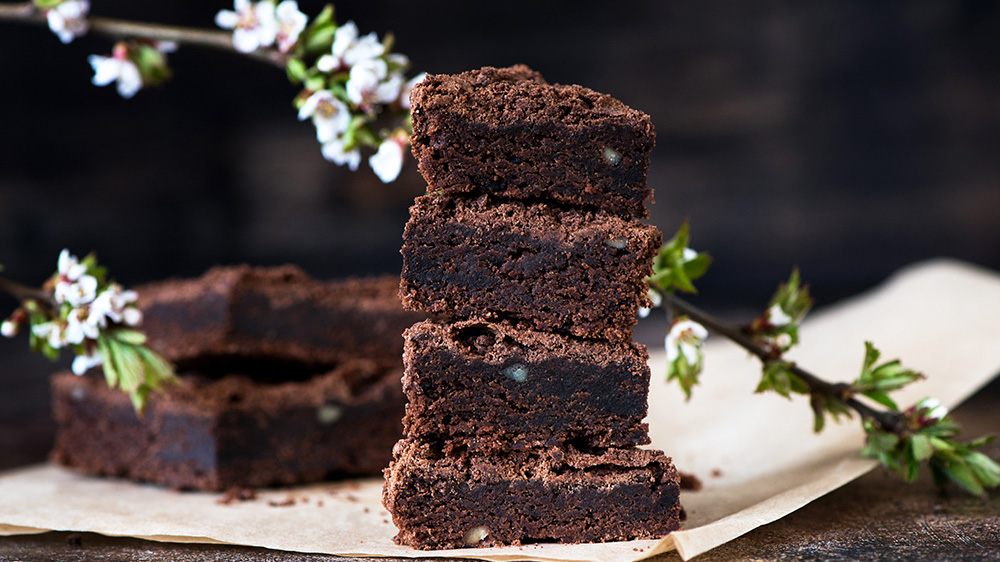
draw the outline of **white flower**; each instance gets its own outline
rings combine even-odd
[[[781,327],[786,326],[792,323],[792,318],[785,313],[779,304],[776,303],[769,308],[767,312],[768,317],[768,321],[772,326],[780,328]]]
[[[92,55],[87,58],[95,73],[91,83],[97,86],[105,86],[117,80],[117,91],[122,97],[127,99],[133,97],[143,86],[141,74],[136,64],[128,58],[126,49],[118,49],[116,45],[115,54],[110,57]]]
[[[668,364],[673,362],[682,355],[688,364],[693,366],[699,362],[700,346],[708,335],[707,330],[700,324],[688,319],[675,322],[671,328],[665,339],[665,344]]]
[[[275,8],[273,2],[263,1],[254,3],[249,0],[234,0],[235,11],[222,10],[217,13],[215,23],[223,29],[234,29],[232,43],[238,52],[249,53],[261,47],[269,46],[273,44],[278,33],[278,23],[275,17]]]
[[[387,63],[381,59],[370,59],[358,63],[351,68],[346,88],[349,99],[357,105],[363,107],[369,107],[379,104],[388,104],[396,100],[399,95],[402,85],[402,76],[398,74],[388,75]]]
[[[644,307],[639,308],[638,315],[641,318],[645,318],[649,316],[652,308],[660,307],[662,303],[662,296],[659,292],[652,289],[653,288],[647,288],[647,295],[653,305],[650,308]]]
[[[0,325],[0,335],[8,338],[12,338],[16,336],[19,331],[19,325],[11,320],[8,319],[3,321]]]
[[[693,260],[698,256],[697,252],[690,248],[684,248],[682,258],[685,263]]]
[[[138,300],[138,294],[134,291],[125,291],[119,284],[111,284],[96,297],[91,305],[90,315],[87,321],[105,328],[108,320],[115,323],[124,322],[129,325],[137,325],[141,320],[141,312],[130,305]],[[132,309],[136,312],[127,312]]]
[[[949,410],[937,400],[933,398],[926,398],[917,403],[917,409],[926,409],[928,412],[925,417],[928,421],[942,419],[947,416]]]
[[[302,120],[311,117],[316,128],[317,140],[322,143],[329,142],[346,132],[351,121],[351,112],[345,103],[335,98],[330,90],[321,90],[312,94],[305,102],[299,110],[298,119]]]
[[[57,266],[59,275],[69,281],[75,281],[85,274],[87,269],[86,265],[80,263],[77,257],[70,254],[68,249],[63,249],[60,254],[58,259]]]
[[[54,287],[54,297],[57,303],[68,303],[75,308],[89,303],[95,299],[98,282],[95,277],[88,275],[82,275],[74,282],[67,282],[61,277]]]
[[[86,33],[89,26],[87,19],[90,5],[88,0],[68,0],[44,12],[50,28],[64,44],[70,43],[73,39]]]
[[[283,53],[287,52],[295,45],[301,33],[306,27],[308,19],[306,15],[298,10],[297,2],[294,0],[285,0],[278,4],[275,10],[275,14],[277,25],[277,30],[276,39],[279,51]]]
[[[72,363],[72,371],[77,375],[82,375],[88,370],[94,367],[99,366],[103,363],[103,358],[99,350],[94,350],[88,354],[76,356]]]
[[[399,100],[400,106],[404,109],[410,109],[410,94],[414,86],[415,86],[421,82],[426,78],[427,74],[426,72],[417,75],[404,84],[399,94]]]
[[[85,319],[81,318],[82,308],[74,308],[69,313],[67,317],[67,323],[64,335],[65,341],[70,344],[80,344],[86,339],[96,340],[99,335],[99,326],[91,322],[89,317]]]
[[[36,337],[48,340],[48,344],[53,348],[58,349],[62,347],[64,343],[62,337],[62,331],[60,325],[53,321],[49,321],[32,326],[31,330]]]
[[[323,72],[331,72],[339,69],[350,68],[362,61],[369,60],[381,56],[385,51],[384,46],[377,40],[377,35],[373,32],[359,39],[357,25],[352,21],[348,21],[336,30],[330,54],[324,55],[317,60],[317,68]]]
[[[405,153],[404,148],[407,141],[404,135],[398,135],[385,140],[380,144],[376,153],[369,158],[369,164],[377,176],[385,183],[389,183],[395,180],[398,176],[401,170]]]
[[[337,137],[323,144],[322,149],[322,154],[324,158],[338,165],[342,165],[347,164],[351,171],[356,171],[360,163],[361,157],[360,151],[356,148],[349,150],[345,150],[345,144],[342,137]]]

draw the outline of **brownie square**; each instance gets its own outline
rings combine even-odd
[[[244,365],[263,359],[273,364],[282,363],[316,367],[333,365],[348,358],[400,358],[402,351],[402,331],[427,315],[403,311],[398,296],[398,278],[393,276],[317,281],[295,266],[257,268],[244,266],[214,267],[198,279],[177,279],[154,283],[137,288],[140,307],[144,314],[143,328],[149,339],[149,345],[183,368],[232,369],[235,362]]]
[[[504,202],[485,196],[469,199],[427,195],[416,198],[404,231],[403,264],[400,291],[404,308],[464,318],[505,319],[523,322],[538,330],[619,342],[630,341],[640,306],[649,306],[644,278],[651,274],[652,261],[663,238],[655,227],[601,212],[580,211],[541,203]]]
[[[262,382],[237,374],[212,379],[189,373],[179,375],[180,383],[150,396],[144,416],[137,415],[126,393],[109,388],[97,370],[80,377],[67,372],[52,376],[53,413],[58,426],[52,460],[84,473],[153,482],[176,489],[224,490],[233,487],[260,487],[300,484],[337,476],[376,475],[390,462],[393,445],[403,435],[400,421],[406,403],[400,388],[400,366],[360,358],[304,380],[275,383]]]
[[[398,530],[395,542],[421,549],[434,549],[512,545],[530,542],[576,543],[659,538],[679,528],[680,513],[678,475],[670,459],[658,451],[638,449],[611,449],[592,454],[568,449],[512,452],[507,455],[450,457],[439,455],[433,448],[415,441],[400,441],[394,451],[394,461],[386,471],[383,500]]]
[[[477,192],[518,199],[547,199],[574,206],[594,208],[625,216],[647,217],[645,202],[653,197],[646,184],[650,152],[656,140],[650,117],[605,94],[575,85],[548,85],[538,73],[521,64],[510,68],[485,68],[454,75],[429,75],[411,91],[413,135],[410,142],[420,170],[431,190],[451,194]]]
[[[473,320],[448,324],[427,321],[416,324],[405,332],[403,391],[408,400],[403,426],[406,437],[436,444],[450,456],[463,453],[492,454],[572,443],[579,450],[649,444],[646,423],[648,387],[650,376],[645,345],[586,340],[518,328],[507,324]]]

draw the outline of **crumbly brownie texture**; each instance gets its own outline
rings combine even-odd
[[[647,413],[647,398],[650,376],[645,345],[630,343],[614,344],[597,340],[580,340],[555,334],[519,329],[507,324],[469,321],[446,324],[425,321],[412,326],[405,334],[403,390],[408,400],[403,426],[406,437],[434,444],[450,456],[467,453],[504,455],[511,450],[559,446],[570,442],[579,450],[613,447],[626,447],[649,443],[648,427],[643,421]]]
[[[411,143],[420,171],[431,187],[448,194],[482,191],[517,199],[544,198],[571,205],[603,209],[616,214],[644,217],[648,215],[644,202],[653,198],[646,182],[650,153],[656,139],[650,117],[607,95],[576,85],[548,85],[538,73],[521,65],[502,69],[488,67],[455,75],[428,75],[411,93],[413,133]]]
[[[640,449],[610,449],[593,454],[557,449],[514,452],[505,455],[450,457],[437,456],[432,449],[415,441],[401,441],[396,445],[394,461],[387,470],[382,499],[399,531],[395,542],[425,549],[501,546],[529,542],[595,542],[659,538],[679,528],[678,475],[669,458],[659,452]]]
[[[183,367],[198,368],[210,363],[227,365],[233,361],[264,359],[270,362],[328,367],[350,357],[383,358],[399,357],[402,352],[402,331],[427,315],[403,311],[398,299],[398,278],[393,276],[361,278],[324,282],[313,279],[296,266],[256,268],[244,266],[215,267],[198,279],[171,280],[138,287],[139,304],[144,314],[143,328],[149,338],[149,345]]]
[[[400,292],[404,308],[451,315],[456,318],[508,319],[525,322],[535,329],[618,342],[630,341],[640,306],[649,306],[644,278],[651,274],[652,261],[663,239],[657,228],[604,213],[570,210],[542,203],[501,202],[484,195],[472,200],[427,194],[417,198],[404,231],[403,264]]]
[[[81,377],[65,372],[52,377],[53,411],[58,427],[52,460],[88,474],[124,477],[180,489],[223,490],[234,486],[259,487],[305,483],[343,475],[378,475],[390,461],[393,444],[402,436],[401,423],[405,402],[400,387],[401,367],[367,360],[354,360],[306,381],[264,384],[236,374],[216,380],[182,373],[180,383],[150,396],[144,417],[137,416],[126,394],[109,388],[98,371]]]

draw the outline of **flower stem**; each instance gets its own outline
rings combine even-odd
[[[29,286],[0,277],[0,291],[9,294],[22,303],[29,300],[33,300],[37,301],[43,305],[55,308],[55,302],[53,301],[51,293],[34,287]]]
[[[242,53],[236,50],[232,43],[232,33],[227,31],[171,26],[121,20],[102,17],[87,17],[91,31],[117,39],[138,38],[156,41],[167,41],[213,48],[243,54],[283,69],[287,61],[287,56],[272,48],[262,48],[249,53]],[[43,14],[39,13],[31,2],[14,4],[0,4],[0,20],[9,20],[41,25],[47,24]]]
[[[864,418],[872,421],[883,430],[899,434],[905,429],[905,421],[900,414],[873,408],[853,397],[850,385],[845,383],[831,383],[820,378],[792,363],[789,368],[791,372],[800,378],[809,388],[811,393],[817,393],[840,401],[855,411]],[[710,330],[729,339],[755,356],[763,363],[774,360],[773,351],[762,346],[738,327],[724,323],[672,293],[663,293],[664,301],[677,313],[685,315],[698,322]]]

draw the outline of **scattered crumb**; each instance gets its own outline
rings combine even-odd
[[[717,478],[722,476],[723,474],[722,470],[718,468],[714,468],[710,473],[712,477]]]
[[[697,491],[701,489],[703,485],[700,479],[695,475],[690,473],[680,472],[680,488],[683,490]]]
[[[687,520],[687,513],[685,508],[681,507],[679,515],[679,521],[683,521],[682,522]]]
[[[385,524],[388,524],[389,522],[388,520],[383,518],[382,522]]]
[[[71,546],[75,546],[78,547],[82,546],[82,534],[74,532],[67,535],[66,539],[66,543]]]
[[[308,496],[304,496],[299,500],[303,503],[308,503],[310,502],[310,498]]]
[[[351,502],[358,502],[359,500],[356,496],[352,494],[345,495],[345,499]]]
[[[276,501],[269,501],[267,505],[274,507],[283,507],[294,506],[296,502],[295,498],[289,494],[284,500],[280,502]]]
[[[318,499],[316,503],[317,507],[323,507],[324,504],[323,500],[320,499],[319,501]]]
[[[228,505],[237,501],[246,501],[256,499],[256,494],[253,489],[234,486],[228,489],[221,498],[218,499],[216,503],[223,505]]]
[[[364,513],[370,513],[370,508],[368,507],[364,507],[363,510]]]

